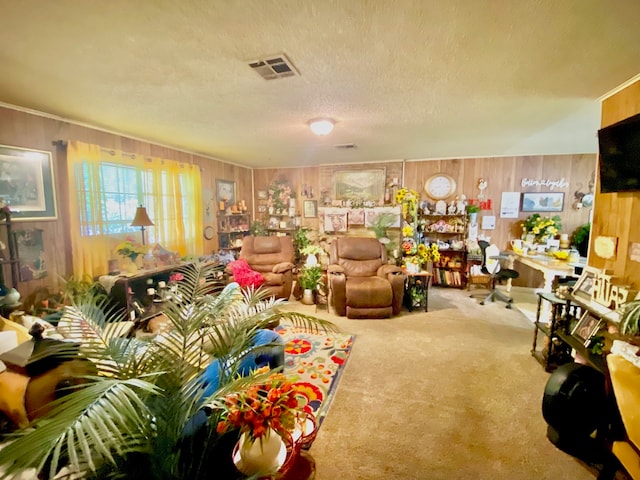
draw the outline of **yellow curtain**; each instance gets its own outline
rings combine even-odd
[[[123,235],[107,235],[106,220],[104,216],[105,200],[100,168],[103,163],[135,167],[141,174],[142,184],[136,185],[144,204],[154,225],[146,230],[150,250],[157,242],[169,250],[179,252],[181,256],[189,255],[200,256],[203,252],[202,230],[203,226],[201,182],[199,166],[167,160],[113,152],[105,153],[99,146],[73,141],[68,143],[67,151],[69,195],[69,209],[71,233],[71,246],[74,276],[80,278],[88,274],[91,278],[108,272],[108,259],[119,258],[113,249],[123,239]],[[77,193],[86,192],[84,196]]]

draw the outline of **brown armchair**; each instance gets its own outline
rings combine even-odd
[[[245,259],[251,269],[261,273],[265,279],[262,288],[266,289],[277,298],[288,299],[292,291],[294,254],[292,236],[245,236],[240,252],[239,257]]]
[[[331,300],[337,315],[353,318],[387,318],[399,313],[402,307],[404,284],[404,276],[400,267],[387,264],[386,247],[375,238],[353,237],[341,237],[332,241],[330,248],[330,264],[328,268]]]

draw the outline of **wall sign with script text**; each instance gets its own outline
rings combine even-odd
[[[556,188],[565,188],[569,186],[569,183],[563,178],[558,180],[546,179],[539,179],[539,180],[527,178],[526,177],[521,179],[521,187],[527,187],[538,186],[549,187],[550,190],[554,190]]]

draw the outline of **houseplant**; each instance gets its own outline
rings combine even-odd
[[[576,248],[581,256],[586,257],[588,252],[590,233],[591,223],[587,223],[580,226],[573,232],[571,240],[571,244]]]
[[[265,374],[256,372],[239,377],[239,361],[247,353],[265,349],[252,344],[257,332],[274,321],[283,320],[313,330],[335,330],[333,324],[317,318],[279,310],[281,301],[267,298],[260,291],[242,290],[234,282],[221,289],[212,280],[216,268],[209,264],[194,264],[191,268],[181,270],[184,278],[176,285],[180,294],[165,303],[163,311],[171,328],[150,339],[110,337],[105,325],[125,319],[120,313],[91,302],[74,303],[65,309],[64,318],[69,322],[71,335],[83,340],[80,347],[82,356],[95,364],[97,374],[54,403],[50,413],[35,421],[31,427],[16,432],[16,440],[0,449],[0,465],[7,476],[34,467],[42,478],[53,478],[58,470],[65,465],[83,478],[149,478],[158,479],[181,478],[211,478],[231,462],[230,455],[219,455],[222,446],[238,440],[238,430],[221,435],[215,430],[223,412],[215,407],[228,395],[265,381]],[[218,385],[211,395],[204,397],[199,377],[213,357],[226,368],[220,370]],[[196,417],[209,413],[201,433],[189,437]],[[202,350],[206,343],[211,353]]]
[[[303,291],[302,303],[307,304],[314,304],[314,293],[320,284],[321,286],[323,272],[321,265],[308,266],[306,265],[301,268],[298,278],[298,280]]]
[[[480,211],[481,210],[479,206],[474,204],[470,204],[466,206],[466,211],[469,216],[469,220],[471,224],[475,224],[477,221],[477,215]]]

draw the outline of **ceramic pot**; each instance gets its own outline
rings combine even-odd
[[[312,305],[316,302],[315,301],[312,289],[304,289],[303,294],[301,301],[301,303],[308,305]]]
[[[253,440],[245,433],[241,434],[238,444],[238,458],[234,460],[237,469],[245,475],[270,474],[277,472],[286,457],[286,447],[282,439],[275,430],[269,429],[261,438]]]

